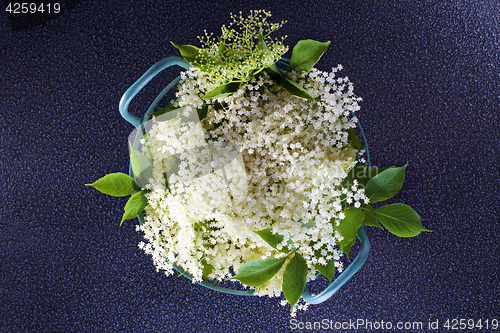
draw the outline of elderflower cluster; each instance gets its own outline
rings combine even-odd
[[[283,54],[287,52],[288,47],[283,44],[283,40],[275,40],[269,35],[279,29],[285,22],[273,23],[265,22],[272,14],[263,10],[252,10],[249,18],[243,18],[241,11],[238,16],[231,15],[233,21],[228,27],[222,26],[222,35],[215,38],[205,31],[205,36],[198,37],[203,47],[203,52],[200,52],[192,64],[208,73],[220,85],[232,82],[243,82],[248,80],[252,75],[265,68],[270,66],[279,60]]]
[[[148,184],[145,224],[137,228],[144,233],[145,241],[139,245],[145,252],[151,255],[158,270],[164,270],[167,275],[173,274],[172,265],[176,264],[193,276],[193,281],[202,281],[204,267],[212,267],[208,277],[219,281],[231,276],[230,267],[235,271],[244,263],[256,259],[281,258],[287,255],[276,250],[296,251],[302,255],[310,268],[308,280],[314,279],[316,271],[313,266],[333,260],[338,271],[342,271],[341,254],[337,244],[344,238],[334,229],[344,220],[343,207],[351,204],[357,207],[369,201],[363,190],[356,182],[349,188],[342,188],[341,183],[349,171],[358,161],[357,152],[348,141],[347,129],[355,127],[356,119],[350,115],[359,110],[359,99],[353,93],[353,86],[347,77],[336,77],[339,66],[328,73],[313,69],[309,72],[294,72],[287,74],[314,97],[315,102],[292,96],[264,74],[242,83],[236,93],[203,101],[201,97],[213,88],[214,83],[208,74],[193,67],[182,75],[178,87],[177,111],[168,113],[168,119],[155,118],[148,134],[142,141],[153,159],[153,176]],[[254,288],[257,295],[279,296],[287,261],[278,273],[264,285]],[[274,234],[283,236],[283,241],[274,250],[254,232],[270,228]],[[207,117],[200,122],[195,121],[196,111],[205,101],[208,106]]]

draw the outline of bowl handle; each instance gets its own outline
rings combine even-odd
[[[354,261],[348,266],[346,270],[341,273],[327,288],[320,293],[316,295],[312,296],[309,291],[307,286],[302,296],[307,303],[314,304],[318,304],[323,302],[327,300],[359,270],[364,263],[368,256],[370,249],[370,242],[365,232],[363,227],[358,229],[357,236],[361,243],[361,247],[359,252]]]
[[[140,126],[142,122],[142,118],[132,114],[128,111],[128,107],[131,101],[144,86],[150,81],[159,73],[163,70],[171,66],[176,65],[187,69],[191,66],[182,58],[177,56],[174,56],[163,59],[154,65],[146,72],[130,87],[127,90],[122,97],[120,101],[119,107],[120,113],[124,119],[131,123],[135,127]]]

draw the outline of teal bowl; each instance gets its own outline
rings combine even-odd
[[[136,128],[140,127],[150,119],[150,114],[159,109],[162,109],[158,106],[163,97],[180,81],[180,75],[169,84],[165,88],[156,98],[151,105],[143,118],[141,118],[129,112],[128,107],[132,99],[158,74],[166,68],[176,65],[186,71],[190,66],[183,58],[174,56],[163,59],[154,65],[143,75],[125,92],[120,101],[119,108],[121,116]],[[304,300],[311,304],[318,304],[327,300],[357,272],[365,262],[368,256],[370,249],[370,242],[362,226],[356,233],[361,245],[357,256],[338,277],[321,292],[315,295],[311,294],[307,286],[302,296]],[[210,289],[234,295],[254,295],[254,291],[229,289],[208,281],[196,282],[196,283]],[[367,154],[368,168],[370,168],[370,161],[368,147],[366,137],[358,120],[357,125],[361,132]],[[279,62],[287,66],[290,59],[282,58]],[[140,215],[138,218],[140,224],[144,224],[144,216]],[[181,268],[174,264],[174,268],[180,273],[184,271]],[[187,273],[181,274],[192,281],[192,276]],[[134,175],[131,166],[129,166],[129,173],[132,178]]]

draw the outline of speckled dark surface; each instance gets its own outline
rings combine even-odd
[[[124,91],[154,63],[177,52],[168,42],[194,43],[204,29],[218,33],[220,25],[228,23],[230,12],[264,8],[271,10],[276,21],[288,20],[282,31],[291,47],[300,39],[332,40],[331,46],[317,66],[326,71],[340,62],[363,100],[360,117],[368,138],[373,164],[381,166],[409,164],[403,189],[394,200],[412,205],[421,216],[424,225],[435,232],[404,240],[378,230],[366,229],[373,248],[363,268],[329,301],[297,315],[297,321],[345,321],[363,319],[380,322],[421,321],[426,328],[429,320],[442,324],[448,319],[500,319],[499,173],[500,111],[500,6],[498,0],[438,1],[293,1],[232,1],[230,5],[214,1],[82,1],[69,2],[62,15],[30,24],[28,19],[5,15],[5,7],[0,5],[0,185],[2,189],[0,211],[0,332],[291,332],[288,309],[280,307],[275,299],[231,296],[207,290],[184,279],[157,274],[150,259],[136,247],[141,237],[130,222],[118,227],[125,198],[110,198],[82,185],[109,173],[127,171],[126,137],[133,128],[118,115],[118,103]],[[162,74],[130,106],[138,114],[176,73],[173,69]],[[406,332],[429,332],[428,328]],[[331,329],[322,332],[348,331]]]

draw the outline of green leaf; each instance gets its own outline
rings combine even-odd
[[[387,169],[373,177],[369,179],[366,185],[365,189],[366,195],[370,198],[370,202],[373,203],[386,200],[392,197],[399,192],[401,188],[404,181],[405,176],[405,172],[407,165],[402,167],[392,168]]]
[[[193,65],[194,62],[198,56],[200,52],[199,48],[192,45],[184,45],[180,46],[175,44],[176,43],[171,42],[172,45],[179,50],[184,59],[190,64]]]
[[[126,204],[124,208],[125,211],[122,217],[122,219],[120,223],[120,227],[122,225],[123,221],[128,219],[132,219],[136,217],[143,212],[144,209],[147,204],[147,200],[145,196],[144,195],[144,191],[140,191],[138,192],[133,194],[129,199]]]
[[[283,75],[277,66],[276,63],[275,63],[270,66],[264,69],[271,77],[276,77],[274,78],[280,77]],[[259,37],[257,47],[262,50],[268,50],[268,48],[263,38],[262,33],[262,28],[259,33]]]
[[[272,278],[280,269],[286,260],[287,256],[281,259],[277,259],[273,258],[265,259],[254,260],[246,263],[241,266],[236,275],[228,279],[237,279],[242,283],[246,285],[255,287],[260,286],[264,284]]]
[[[305,289],[307,280],[308,269],[307,264],[303,257],[299,253],[295,252],[295,254],[288,264],[283,275],[283,282],[282,287],[284,296],[293,309],[294,306],[298,301],[301,297]]]
[[[272,247],[276,249],[277,249],[277,245],[281,243],[283,241],[284,237],[283,235],[275,234],[273,234],[272,230],[273,229],[269,228],[268,229],[264,229],[259,231],[252,231],[259,235],[262,239]],[[282,250],[278,250],[278,251],[283,253],[287,253],[289,252],[287,248],[283,248]]]
[[[206,94],[202,97],[202,99],[213,98],[221,97],[225,96],[230,95],[237,91],[239,87],[239,83],[230,83],[228,84],[222,85],[217,87]]]
[[[276,63],[275,63],[270,66],[264,69],[271,77],[275,77],[275,78],[283,76],[280,70],[277,66]],[[262,32],[262,28],[259,33],[259,37],[257,47],[262,50],[268,50],[268,47],[265,42],[263,38]]]
[[[230,50],[227,46],[223,39],[222,40],[219,36],[218,38],[219,42],[218,47],[218,54],[221,59],[223,62],[226,61],[227,58],[229,54],[228,50]]]
[[[202,108],[197,110],[199,119],[200,121],[207,117],[208,109],[208,105],[206,104],[204,104]]]
[[[360,228],[364,219],[364,213],[361,208],[357,208],[350,206],[342,211],[345,215],[344,219],[340,221],[340,225],[334,227],[344,238],[339,244],[341,251],[346,254],[349,260],[349,255],[351,248],[355,242],[358,229]]]
[[[328,278],[330,285],[332,282],[333,277],[335,274],[335,270],[336,270],[335,266],[335,262],[333,259],[329,261],[328,260],[327,265],[316,264],[314,266],[322,275]]]
[[[373,210],[373,214],[383,225],[388,231],[397,236],[402,237],[412,237],[418,235],[422,231],[433,232],[430,230],[426,229],[422,226],[420,217],[410,206],[400,203],[395,203],[393,204],[385,205]]]
[[[282,76],[282,72],[275,63],[270,66],[264,69],[272,78],[281,78]]]
[[[288,68],[288,72],[295,70],[299,70],[309,72],[312,68],[319,60],[323,54],[327,49],[330,43],[330,41],[323,43],[316,41],[308,39],[299,41],[293,49],[289,67]]]
[[[188,63],[194,67],[198,68],[203,71],[208,71],[213,64],[220,63],[220,61],[217,61],[214,56],[210,54],[204,50],[199,48],[192,45],[184,45],[180,46],[175,44],[176,43],[171,42],[172,45],[178,49],[183,57]]]
[[[363,207],[363,211],[365,215],[365,217],[362,223],[362,225],[367,226],[372,226],[377,227],[381,229],[383,229],[378,222],[378,220],[373,213],[373,209],[370,205],[366,205]]]
[[[348,138],[354,148],[358,150],[362,150],[365,149],[363,145],[359,139],[357,137],[355,133],[355,129],[354,128],[350,128],[347,130],[348,136]]]
[[[205,281],[209,281],[209,273],[210,275],[213,271],[214,267],[210,264],[203,260],[202,262],[203,266],[202,275]]]
[[[129,141],[130,154],[131,164],[133,172],[135,176],[143,185],[147,184],[150,178],[152,178],[152,167],[149,159],[140,152],[132,147]]]
[[[309,100],[314,101],[316,100],[302,87],[295,82],[284,77],[282,77],[281,80],[281,84],[282,86],[290,95],[295,96]]]
[[[364,185],[362,186],[366,186],[368,180],[377,175],[388,169],[394,168],[394,166],[389,167],[385,168],[376,167],[365,170],[365,174],[361,177],[358,179],[358,183]]]
[[[365,187],[369,179],[386,170],[393,167],[386,168],[382,168],[374,167],[376,168],[367,169],[365,164],[357,163],[349,172],[347,177],[343,181],[341,184],[341,188],[350,188],[353,184],[353,180],[356,179],[360,187]]]
[[[350,191],[350,188],[353,184],[353,180],[355,179],[359,181],[361,178],[365,176],[366,166],[366,165],[359,162],[350,170],[346,178],[342,181],[341,186],[343,188],[348,188]]]
[[[140,190],[140,186],[136,184],[133,178],[123,173],[111,173],[101,178],[95,182],[91,184],[84,184],[87,186],[91,186],[103,193],[106,194],[117,197],[123,197],[133,193],[138,190]]]
[[[268,48],[263,38],[262,29],[262,27],[259,32],[257,47],[258,49],[263,50],[268,50]]]

